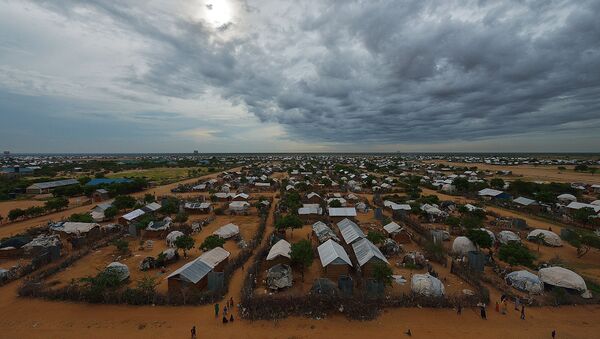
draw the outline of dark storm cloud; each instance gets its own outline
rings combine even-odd
[[[600,40],[600,1],[411,1],[316,1],[312,3],[244,3],[240,22],[226,24],[215,32],[204,24],[135,6],[98,1],[72,2],[41,2],[45,6],[72,19],[81,15],[75,8],[82,7],[106,15],[116,26],[154,42],[156,48],[143,55],[149,70],[141,74],[133,73],[122,79],[128,86],[175,98],[193,98],[212,89],[231,102],[241,104],[263,121],[281,123],[291,136],[301,140],[352,143],[390,144],[407,142],[428,143],[452,139],[477,140],[522,133],[599,128],[600,112]],[[230,34],[223,38],[215,38],[215,34]],[[276,15],[265,15],[273,7]]]

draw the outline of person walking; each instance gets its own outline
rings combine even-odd
[[[223,315],[226,316],[227,316],[228,309],[227,304],[225,307],[224,305],[223,311]]]
[[[485,304],[480,304],[480,314],[482,319],[487,320],[486,312],[485,308]]]
[[[505,315],[507,314],[507,299],[506,297],[502,303],[502,314]]]
[[[233,312],[230,316],[229,321],[232,322],[234,321]]]
[[[231,296],[229,301],[230,303],[230,309],[233,309],[234,305],[234,301],[232,297]]]
[[[525,320],[525,308],[524,304],[522,305],[521,306],[521,313],[520,318],[521,320]]]
[[[194,325],[191,330],[191,338],[194,339],[196,338],[196,328]]]
[[[457,314],[460,315],[461,315],[462,311],[462,307],[461,304],[458,304],[457,307]]]
[[[224,314],[222,318],[222,323],[224,324],[228,323],[228,320],[226,316]]]
[[[219,314],[219,305],[217,302],[214,306],[215,316],[215,318],[218,318]]]
[[[556,330],[553,330],[551,333],[553,339],[555,339],[556,335]]]
[[[495,311],[498,312],[500,311],[499,303],[498,300],[495,304]]]
[[[519,306],[520,300],[518,296],[515,296],[514,306],[514,310],[518,310],[517,311],[519,310]]]

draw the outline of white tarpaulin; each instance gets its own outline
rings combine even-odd
[[[497,236],[498,241],[502,244],[506,244],[510,242],[520,242],[520,240],[519,236],[515,233],[514,232],[505,230],[498,233]]]
[[[544,244],[550,246],[558,247],[562,246],[562,241],[559,236],[555,233],[547,230],[539,229],[535,229],[528,234],[527,239],[531,241],[535,241],[539,235],[540,236],[541,236]]]
[[[105,272],[106,271],[110,271],[116,273],[120,281],[126,280],[130,275],[130,273],[127,265],[117,262],[113,262],[106,266]]]
[[[166,242],[168,246],[173,248],[176,247],[175,244],[175,242],[179,237],[184,236],[184,233],[180,231],[173,231],[169,233],[166,238]]]
[[[462,236],[458,236],[460,237],[456,237],[453,243],[452,247],[452,251],[457,254],[462,255],[467,255],[468,252],[477,250],[476,249],[476,248],[472,241],[466,237]]]
[[[445,292],[443,283],[438,279],[432,276],[428,273],[424,274],[416,274],[412,276],[411,283],[411,290],[415,293],[426,296],[431,297],[436,297],[443,296]]]
[[[543,283],[538,276],[528,271],[524,270],[519,270],[521,271],[516,271],[506,274],[506,282],[517,289],[535,294],[541,293],[544,287]]]
[[[577,290],[583,292],[587,290],[586,284],[584,280],[581,276],[574,272],[570,270],[560,267],[556,266],[554,267],[543,268],[539,270],[538,275],[540,279],[543,283],[555,286],[571,289]]]

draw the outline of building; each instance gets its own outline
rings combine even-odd
[[[305,222],[303,223],[309,223],[317,221],[322,219],[323,211],[319,204],[303,204],[303,207],[299,208],[298,210],[298,214],[300,218]]]
[[[291,244],[285,240],[281,239],[271,247],[266,259],[267,269],[274,266],[278,264],[285,264],[289,265],[291,260],[290,251],[291,253]]]
[[[334,222],[339,221],[345,219],[354,219],[357,215],[356,209],[353,207],[338,207],[340,208],[329,207],[328,209],[328,213],[329,217],[333,223]]]
[[[331,239],[329,239],[317,248],[323,271],[323,275],[336,283],[341,276],[348,276],[350,269],[353,265],[347,253],[341,245]]]
[[[239,233],[239,226],[236,225],[232,223],[230,223],[221,227],[215,231],[214,230],[213,235],[216,235],[223,239],[229,239],[229,238],[237,236]]]
[[[100,202],[109,199],[109,192],[105,189],[96,189],[92,194],[92,201],[95,202]]]
[[[337,223],[338,228],[345,242],[345,243],[349,245],[358,240],[367,237],[357,224],[352,221],[348,219],[344,219]]]
[[[48,182],[44,182],[36,183],[31,185],[26,188],[26,193],[31,194],[42,194],[49,193],[56,188],[74,185],[79,185],[79,181],[75,179],[67,179],[63,180],[53,181]]]
[[[502,191],[497,190],[488,188],[484,188],[486,189],[483,189],[478,192],[478,196],[482,197],[484,199],[491,200],[506,199],[510,199],[511,197],[509,194]]]
[[[129,183],[133,182],[133,180],[125,178],[94,178],[92,179],[86,183],[86,186],[95,186],[104,184],[105,185],[118,184],[125,183]]]
[[[411,234],[403,227],[394,222],[390,222],[390,223],[383,226],[384,230],[387,232],[389,237],[393,239],[397,242],[403,244],[410,243],[411,239]]]
[[[323,222],[321,221],[317,221],[312,225],[313,231],[318,239],[319,243],[323,243],[331,239],[335,240],[337,242],[341,241],[340,240],[334,231]]]
[[[306,200],[309,204],[320,204],[322,201],[322,199],[320,195],[314,192],[312,192],[307,195]]]
[[[382,263],[389,265],[389,263],[377,246],[376,246],[366,238],[363,238],[351,244],[353,249],[358,263],[361,268],[362,273],[363,277],[372,277],[375,265]]]
[[[232,201],[229,205],[229,209],[232,213],[237,214],[243,214],[248,212],[251,204],[245,201]]]
[[[208,276],[213,272],[223,272],[230,256],[229,252],[220,247],[217,247],[204,253],[199,257],[176,270],[167,277],[169,294],[173,295],[181,293],[185,290],[200,291],[204,290],[208,284]]]
[[[541,205],[536,201],[535,200],[524,197],[519,197],[515,199],[514,198],[513,202],[516,207],[521,209],[525,209],[533,212],[542,210],[541,209]]]
[[[204,202],[200,203],[196,202],[187,202],[184,204],[184,208],[188,213],[193,214],[206,214],[210,213],[213,209],[212,204],[208,202]]]

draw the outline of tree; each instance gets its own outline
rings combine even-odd
[[[118,239],[114,241],[113,244],[115,246],[119,253],[123,254],[127,254],[129,251],[129,242],[123,239]]]
[[[478,229],[469,229],[467,233],[467,238],[473,242],[478,248],[489,248],[493,245],[493,241],[491,237],[486,231]]]
[[[50,211],[57,211],[65,208],[68,207],[69,202],[67,198],[63,197],[56,197],[48,200],[45,204],[45,208]]]
[[[93,223],[94,221],[91,215],[86,213],[82,213],[80,214],[74,213],[69,217],[69,221],[76,222],[89,223]]]
[[[385,235],[379,232],[373,231],[369,231],[367,235],[367,239],[373,243],[376,244],[378,244],[384,241],[386,237]]]
[[[537,243],[537,251],[539,254],[540,250],[540,245],[544,242],[545,236],[543,233],[539,233],[534,237],[533,237],[532,241],[536,243]]]
[[[458,192],[465,192],[469,191],[469,183],[467,179],[466,178],[462,178],[458,177],[453,180],[452,185],[455,187]]]
[[[117,214],[118,212],[117,208],[113,206],[110,206],[104,211],[104,215],[108,220],[112,220]]]
[[[191,236],[187,235],[184,235],[177,238],[174,243],[177,248],[178,249],[182,249],[184,253],[184,257],[187,257],[187,251],[193,248],[195,241]]]
[[[178,213],[177,213],[174,219],[174,221],[181,224],[186,222],[188,219],[188,214],[184,212],[180,212]]]
[[[336,199],[332,200],[328,203],[329,207],[337,208],[338,207],[342,207],[342,205],[340,201]]]
[[[120,196],[116,196],[112,204],[112,206],[113,206],[119,210],[129,209],[135,206],[136,200],[134,197],[127,195],[118,195]]]
[[[502,260],[514,266],[517,265],[523,265],[528,267],[532,267],[535,255],[528,250],[525,246],[518,242],[510,242],[501,246],[498,253],[498,257]]]
[[[391,268],[383,262],[379,262],[374,265],[373,270],[373,278],[379,282],[381,282],[385,285],[391,285],[393,280],[392,276],[393,272]]]
[[[147,276],[143,277],[137,281],[137,289],[143,293],[147,298],[147,302],[150,303],[151,298],[153,298],[156,292],[156,288],[159,284],[159,282],[157,282],[155,277]]]
[[[490,186],[497,189],[503,189],[505,185],[505,183],[503,179],[499,178],[492,178],[490,182]]]
[[[22,209],[18,208],[17,208],[9,211],[8,216],[9,221],[14,221],[24,216],[24,212]]]
[[[151,203],[155,201],[155,199],[154,195],[153,195],[149,193],[148,193],[144,195],[144,202],[147,203]]]
[[[175,197],[169,196],[171,197],[169,197],[163,201],[162,205],[161,212],[165,214],[175,214],[179,212],[180,200]]]
[[[225,244],[225,240],[216,235],[211,235],[206,238],[205,239],[200,246],[200,250],[201,249],[205,251],[210,250],[217,247],[221,247]]]
[[[305,239],[302,240],[291,245],[291,250],[290,255],[292,263],[300,266],[302,274],[302,281],[304,281],[304,273],[305,269],[311,266],[313,262],[314,258],[312,246],[311,242]]]
[[[590,217],[595,215],[596,214],[593,209],[588,207],[577,209],[573,215],[573,218],[578,221],[585,224],[589,222]]]
[[[292,230],[297,228],[301,228],[303,225],[303,223],[299,216],[294,214],[289,214],[277,220],[275,227],[279,230],[285,229],[288,228]]]

